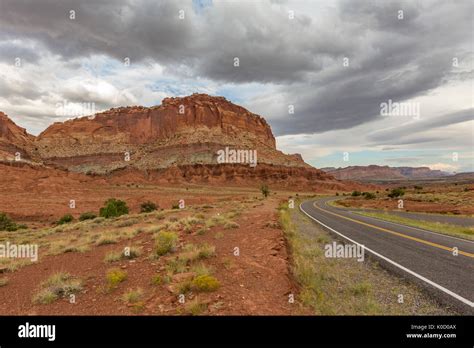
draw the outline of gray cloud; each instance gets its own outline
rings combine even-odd
[[[398,144],[414,144],[424,142],[429,142],[442,139],[444,138],[440,136],[434,137],[420,137],[412,138],[411,135],[441,127],[474,120],[474,109],[467,109],[434,118],[428,118],[401,126],[372,133],[367,136],[368,140],[381,144],[387,143],[395,145]]]
[[[0,61],[10,64],[15,64],[17,58],[21,58],[20,64],[24,64],[37,63],[39,59],[39,56],[35,49],[30,47],[22,47],[16,43],[7,41],[2,41],[4,42],[0,42],[0,52],[2,52],[0,55]]]
[[[381,103],[388,100],[401,101],[425,94],[457,76],[452,66],[453,56],[459,57],[464,66],[463,75],[472,59],[471,30],[473,4],[471,0],[449,1],[343,1],[331,3],[314,1],[306,4],[308,11],[296,11],[294,20],[288,19],[288,11],[295,4],[286,1],[258,2],[217,2],[196,12],[190,1],[169,1],[121,0],[107,1],[1,0],[0,5],[0,46],[18,40],[29,40],[65,61],[102,54],[121,61],[128,56],[133,64],[153,60],[164,66],[165,72],[178,76],[210,79],[215,82],[241,84],[254,81],[272,87],[270,96],[257,95],[256,99],[247,103],[269,119],[276,134],[317,133],[337,129],[346,129],[377,119]],[[20,47],[0,52],[0,60],[10,60],[14,52],[37,63],[39,54]],[[63,92],[75,100],[84,95],[91,97],[89,92],[78,88]],[[288,104],[295,105],[296,114],[290,117],[287,112]],[[350,59],[349,67],[341,66],[344,56]],[[185,20],[178,19],[178,10],[185,10]],[[76,20],[69,19],[69,10],[75,10]],[[397,19],[398,10],[403,10],[404,20]],[[234,57],[239,57],[240,67],[234,67]],[[11,94],[13,90],[4,86],[3,90]]]

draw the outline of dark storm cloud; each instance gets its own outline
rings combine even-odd
[[[365,4],[366,10],[358,12],[341,8],[345,16],[356,20],[367,25],[359,28],[360,32],[354,36],[354,40],[360,40],[356,50],[347,54],[350,59],[350,66],[346,68],[341,68],[330,74],[320,73],[315,76],[311,82],[292,87],[290,92],[282,89],[288,104],[294,104],[299,111],[296,117],[281,117],[272,124],[277,135],[307,133],[349,128],[376,119],[380,116],[380,104],[389,100],[400,102],[418,96],[424,95],[449,80],[466,73],[453,71],[452,61],[455,56],[461,61],[464,69],[472,69],[472,55],[469,61],[472,36],[470,25],[472,18],[472,3],[465,1],[442,5],[446,12],[438,12],[434,3],[432,8],[424,5],[423,9],[414,10],[411,5],[406,13],[414,13],[407,25],[398,19],[394,22],[388,21],[385,27],[381,18],[387,18],[386,7],[374,6],[369,8],[367,2],[348,2],[351,9],[359,7],[355,4]],[[396,9],[404,6],[386,6],[391,9],[391,15],[396,18]],[[407,31],[407,27],[414,30]],[[365,41],[360,37],[367,37]]]
[[[88,56],[92,54],[106,54],[122,61],[127,56],[133,61],[138,61],[151,56],[162,63],[170,62],[184,53],[192,38],[192,30],[189,21],[178,21],[178,11],[181,7],[175,2],[142,2],[118,0],[110,1],[95,1],[87,0],[79,1],[69,0],[63,1],[47,0],[31,1],[3,0],[0,4],[0,21],[2,25],[1,38],[17,38],[26,37],[40,41],[52,52],[60,55],[66,59],[71,58]],[[70,11],[74,11],[75,19],[70,19]]]
[[[255,82],[275,85],[280,108],[271,108],[277,101],[268,100],[268,111],[263,113],[271,122],[277,135],[322,132],[335,129],[345,129],[376,119],[380,112],[380,104],[388,100],[399,101],[422,95],[439,86],[453,74],[452,57],[465,57],[471,50],[471,26],[473,3],[469,0],[451,2],[439,1],[343,1],[327,8],[322,15],[316,10],[307,13],[300,11],[292,21],[287,17],[291,2],[275,1],[273,6],[265,2],[216,2],[195,12],[191,1],[64,1],[42,0],[38,1],[2,0],[0,4],[0,40],[27,39],[36,41],[65,60],[97,54],[104,54],[121,61],[128,56],[133,63],[151,59],[163,65],[168,72],[195,77],[202,77],[224,83],[236,83]],[[294,104],[297,111],[295,117],[287,117],[287,104]],[[309,8],[325,7],[326,2],[307,2]],[[349,67],[342,67],[343,57],[351,58]],[[179,10],[185,10],[185,20],[178,19]],[[69,19],[69,10],[75,10],[76,20]],[[398,20],[399,10],[403,11],[403,20]],[[236,56],[239,60],[239,67],[233,66]],[[0,57],[8,57],[2,49]]]
[[[61,55],[64,59],[87,56],[93,54],[105,54],[120,60],[129,57],[135,63],[151,58],[164,65],[169,65],[174,69],[176,65],[183,64],[190,68],[195,76],[201,76],[225,82],[267,82],[286,83],[304,80],[307,74],[317,72],[322,68],[324,59],[341,55],[351,48],[352,40],[335,27],[320,26],[304,13],[300,13],[290,21],[288,11],[256,3],[220,2],[208,7],[196,14],[190,1],[76,1],[68,0],[59,2],[50,0],[33,1],[3,0],[1,4],[0,17],[2,28],[0,38],[26,37],[43,42],[51,52]],[[180,20],[178,16],[180,10],[184,10],[185,19]],[[240,59],[240,67],[234,67],[234,58]],[[75,10],[75,19],[71,20],[68,13]]]

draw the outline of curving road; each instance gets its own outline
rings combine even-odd
[[[349,210],[330,206],[326,203],[339,198],[330,197],[303,202],[299,208],[313,220],[349,243],[356,243],[364,245],[366,253],[375,258],[385,266],[406,277],[411,278],[431,291],[443,300],[467,313],[474,313],[474,242],[411,227],[392,223],[353,213]],[[457,248],[458,256],[453,255],[453,248]]]

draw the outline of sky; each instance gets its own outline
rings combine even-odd
[[[158,106],[165,97],[205,93],[222,96],[264,117],[272,128],[277,140],[277,147],[285,153],[301,153],[305,161],[317,167],[343,167],[353,165],[425,166],[451,172],[474,171],[473,67],[474,55],[474,2],[470,0],[437,1],[433,0],[394,1],[390,0],[352,0],[310,1],[296,0],[222,1],[70,0],[0,0],[0,110],[6,113],[19,125],[36,135],[53,122],[63,121],[76,115],[74,107],[86,114],[92,104],[95,111],[128,105]]]

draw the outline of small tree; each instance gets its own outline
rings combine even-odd
[[[370,192],[366,192],[364,193],[365,199],[375,199],[376,197],[377,196],[373,193]]]
[[[267,185],[266,184],[262,184],[260,188],[260,189],[262,193],[265,198],[270,194],[270,191]]]
[[[361,194],[361,192],[360,191],[356,191],[356,190],[352,192],[351,196],[355,196],[354,197],[362,195]]]
[[[60,225],[72,222],[74,219],[72,215],[70,214],[65,214],[58,220],[57,224]]]
[[[403,196],[405,193],[405,191],[401,188],[394,188],[396,189],[392,189],[391,193],[388,194],[388,197],[393,198],[395,198]]]
[[[126,214],[128,214],[129,210],[127,206],[125,201],[114,199],[116,198],[111,198],[105,202],[105,206],[101,208],[100,209],[100,216],[103,217],[107,218],[120,216]]]
[[[141,204],[141,208],[140,212],[143,213],[147,213],[158,210],[157,209],[157,205],[154,203],[150,201],[148,201]]]
[[[3,230],[12,231],[16,230],[16,224],[4,213],[0,213],[0,231],[5,231]]]

